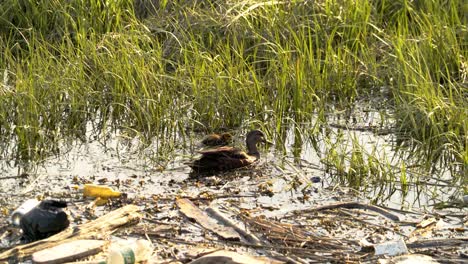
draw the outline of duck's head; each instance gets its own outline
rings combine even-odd
[[[259,130],[251,130],[246,136],[246,141],[247,145],[255,144],[255,145],[260,142],[263,143],[268,143],[272,144],[266,138],[263,132]]]
[[[221,139],[226,142],[231,142],[233,137],[230,133],[222,133],[221,135]]]

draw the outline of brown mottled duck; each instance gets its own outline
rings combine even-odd
[[[228,145],[231,141],[232,143],[232,135],[229,133],[215,134],[215,133],[207,136],[200,142],[206,146],[214,147],[215,146],[223,146]]]
[[[228,170],[243,167],[252,164],[260,158],[260,154],[257,148],[257,143],[269,143],[265,138],[264,133],[259,130],[251,130],[246,136],[247,153],[237,148],[230,147],[226,146],[217,148],[199,151],[202,156],[189,165],[193,170],[193,172],[200,173],[220,171]]]

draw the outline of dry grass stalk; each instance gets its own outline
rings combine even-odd
[[[353,250],[348,246],[344,245],[344,242],[350,242],[314,235],[308,230],[304,228],[293,225],[294,224],[282,223],[261,217],[251,217],[242,216],[252,229],[263,234],[266,237],[273,243],[294,247],[307,248],[312,248],[320,250],[328,250],[351,251]]]

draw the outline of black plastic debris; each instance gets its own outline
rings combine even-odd
[[[314,183],[318,183],[321,182],[321,177],[317,176],[313,176],[315,177],[311,177],[311,181]]]
[[[66,201],[44,200],[37,206],[23,216],[20,221],[20,226],[23,231],[23,236],[22,240],[26,242],[30,242],[46,238],[60,232],[69,226],[69,222],[67,214],[61,209],[67,207]]]

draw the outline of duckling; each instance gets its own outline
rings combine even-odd
[[[200,142],[206,146],[214,147],[217,146],[223,146],[227,145],[232,142],[232,136],[230,133],[226,133],[218,134],[214,133],[207,136]]]
[[[201,158],[189,164],[193,171],[199,173],[228,170],[243,167],[252,164],[260,158],[260,154],[257,148],[257,143],[261,142],[264,143],[269,143],[265,138],[264,133],[259,130],[251,130],[246,136],[247,153],[240,149],[226,146],[213,149],[198,151],[202,156]]]

